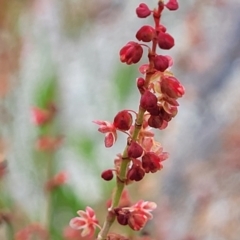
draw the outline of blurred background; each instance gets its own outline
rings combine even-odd
[[[46,170],[49,158],[53,164],[52,172],[66,171],[67,183],[55,191],[53,198],[52,232],[55,240],[68,239],[81,239],[67,237],[63,232],[70,219],[76,215],[76,211],[88,205],[97,207],[99,218],[104,217],[105,206],[115,182],[104,182],[100,177],[102,171],[113,166],[113,158],[124,149],[125,138],[122,134],[113,148],[105,149],[103,141],[103,135],[97,132],[97,126],[92,123],[93,120],[111,120],[120,109],[138,109],[139,95],[135,85],[135,80],[139,75],[138,66],[126,66],[119,61],[119,50],[129,41],[135,40],[135,33],[143,25],[152,23],[152,18],[138,19],[134,9],[143,1],[111,0],[90,1],[80,0],[0,0],[0,161],[3,171],[0,167],[0,213],[9,213],[13,223],[16,232],[33,222],[43,223],[45,216],[44,210],[47,206],[44,185],[47,180]],[[240,67],[240,2],[236,0],[187,0],[179,1],[180,7],[176,12],[164,11],[163,22],[169,32],[175,39],[176,46],[167,53],[173,57],[174,61],[172,71],[185,87],[186,93],[180,101],[179,113],[166,130],[156,133],[156,138],[162,143],[164,150],[170,153],[170,157],[164,164],[164,169],[157,174],[148,176],[145,180],[135,185],[130,194],[133,201],[140,199],[157,201],[158,205],[154,220],[145,229],[157,240],[239,240],[240,232],[240,131],[239,85]],[[31,114],[34,107],[45,107],[51,103],[56,111],[53,123],[47,128],[36,127],[32,122]],[[45,134],[56,137],[62,143],[50,153],[44,153],[40,150],[38,139]],[[0,226],[0,239],[6,240],[8,228],[3,222]],[[147,0],[150,9],[156,6],[156,0]],[[4,167],[7,162],[6,173]]]

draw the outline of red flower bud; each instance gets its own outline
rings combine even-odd
[[[169,50],[170,49],[174,46],[175,42],[174,44],[174,38],[169,34],[164,32],[160,32],[158,35],[158,44],[161,49]]]
[[[144,18],[148,17],[151,13],[151,12],[147,5],[143,3],[141,3],[137,9],[136,7],[136,13],[139,18]]]
[[[128,153],[128,157],[133,158],[137,158],[141,156],[143,152],[143,148],[137,143],[133,141],[132,141],[130,146],[129,146],[127,151]]]
[[[142,78],[138,78],[137,81],[137,86],[140,93],[143,94],[145,90],[145,80]]]
[[[128,64],[128,65],[137,63],[138,62],[139,62],[143,54],[143,50],[141,45],[135,42],[132,42],[132,41],[128,43],[120,50],[120,58],[121,62]]]
[[[165,4],[165,7],[169,8],[168,9],[173,11],[178,9],[179,7],[177,0],[169,0],[167,4]]]
[[[160,111],[159,106],[156,105],[155,107],[148,110],[149,113],[154,116],[158,116]]]
[[[101,175],[101,176],[104,180],[108,181],[112,180],[113,176],[113,173],[111,169],[110,169],[103,171]]]
[[[155,55],[154,62],[154,66],[156,70],[163,72],[169,67],[169,59],[165,56],[161,55],[157,55],[156,57]]]
[[[142,96],[141,95],[140,105],[143,109],[148,110],[150,110],[156,107],[157,105],[157,101],[158,101],[156,96],[151,92],[148,89],[147,92],[146,90]]]
[[[178,80],[174,77],[164,77],[166,78],[162,78],[161,85],[161,92],[165,94],[171,98],[175,98],[175,99],[183,96],[185,92],[184,88]]]
[[[113,125],[118,129],[124,131],[125,131],[129,130],[132,125],[132,115],[126,110],[122,110],[124,111],[121,111],[115,116]]]
[[[162,168],[162,165],[160,163],[161,160],[155,153],[151,152],[147,152],[142,158],[142,166],[145,170],[146,173],[152,172],[152,173],[156,172]]]
[[[148,42],[152,41],[153,37],[154,39],[155,32],[154,28],[150,26],[144,25],[146,26],[141,27],[136,34],[136,37],[139,41]]]
[[[162,126],[163,122],[163,118],[159,116],[152,116],[152,114],[148,120],[148,123],[150,127],[156,128],[160,128]]]
[[[117,220],[120,225],[126,225],[128,224],[129,214],[130,214],[128,210],[124,210],[120,208],[116,208],[115,211],[116,217],[117,215]]]
[[[158,28],[156,29],[160,32],[166,32],[167,28],[166,30],[166,27],[160,24]]]
[[[160,114],[159,114],[162,119],[168,122],[171,121],[171,120],[173,116],[168,113],[164,110],[164,109],[163,107],[160,111]]]
[[[138,181],[142,180],[145,174],[145,172],[143,168],[138,165],[133,165],[129,170],[127,174],[127,179],[131,180],[132,181]]]

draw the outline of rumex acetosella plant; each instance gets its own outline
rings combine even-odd
[[[83,237],[93,238],[96,229],[99,229],[96,240],[125,239],[129,239],[114,233],[110,233],[110,229],[115,220],[121,225],[127,225],[135,231],[141,230],[152,217],[152,211],[157,207],[155,202],[140,200],[134,204],[130,204],[126,199],[125,187],[130,184],[134,184],[134,181],[143,181],[146,174],[155,173],[162,169],[162,162],[168,158],[168,153],[163,151],[161,144],[155,140],[152,129],[157,129],[161,130],[166,128],[173,117],[175,117],[178,111],[178,104],[177,99],[183,96],[184,92],[184,88],[178,80],[169,69],[173,62],[171,57],[167,55],[163,55],[157,51],[172,49],[174,45],[174,39],[168,32],[166,27],[161,24],[161,17],[164,10],[178,10],[178,0],[169,0],[166,4],[163,0],[159,0],[156,8],[151,11],[145,3],[141,3],[136,9],[136,13],[139,18],[153,17],[153,26],[146,25],[142,26],[136,33],[136,37],[138,41],[129,41],[120,51],[120,61],[129,65],[139,63],[145,51],[148,57],[148,62],[138,68],[142,76],[137,78],[136,84],[140,94],[139,108],[137,112],[133,110],[125,110],[119,111],[111,122],[107,121],[93,121],[99,126],[98,131],[105,135],[105,147],[109,148],[115,143],[119,132],[125,133],[127,137],[126,146],[122,153],[117,155],[117,157],[114,161],[114,168],[103,171],[101,176],[104,180],[109,181],[115,178],[116,184],[105,220],[102,226],[97,219],[94,211],[91,207],[87,206],[85,211],[81,210],[77,212],[79,216],[71,219],[70,226],[74,229],[80,230]]]

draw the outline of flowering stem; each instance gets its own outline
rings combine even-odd
[[[46,207],[45,220],[45,224],[46,230],[48,230],[50,236],[51,227],[52,211],[52,190],[50,189],[46,189]],[[46,180],[48,181],[52,178],[53,174],[53,155],[52,153],[48,153],[47,158],[47,167]]]
[[[105,240],[107,239],[107,235],[111,226],[115,220],[115,214],[111,211],[118,206],[121,197],[125,184],[125,178],[127,170],[128,165],[131,160],[128,157],[127,150],[128,146],[126,146],[123,152],[122,157],[123,161],[122,161],[120,169],[120,173],[117,179],[116,190],[114,195],[113,196],[112,201],[112,205],[109,210],[106,218],[101,231],[100,231],[98,235],[97,240]],[[135,127],[132,136],[132,140],[136,140],[138,137],[139,132],[140,132],[143,121],[145,110],[140,107],[139,106],[139,111],[136,118]]]

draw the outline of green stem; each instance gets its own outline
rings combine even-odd
[[[49,238],[50,236],[51,229],[52,213],[52,189],[46,189],[46,205],[45,222],[45,227],[47,231],[48,229],[49,234]],[[46,160],[47,162],[47,167],[46,180],[48,181],[52,179],[53,175],[53,155],[52,153],[48,153]]]
[[[106,218],[102,228],[98,235],[97,240],[105,240],[107,239],[107,235],[109,231],[111,226],[115,220],[115,214],[111,211],[118,206],[121,196],[125,186],[125,180],[127,169],[128,166],[131,160],[128,158],[127,151],[128,146],[126,146],[124,152],[123,150],[122,159],[123,159],[121,164],[119,176],[117,177],[116,190],[114,195],[113,196],[112,201],[112,205],[109,210]],[[139,106],[139,111],[136,119],[134,131],[132,135],[132,139],[135,140],[137,139],[142,126],[145,110],[140,107]]]

